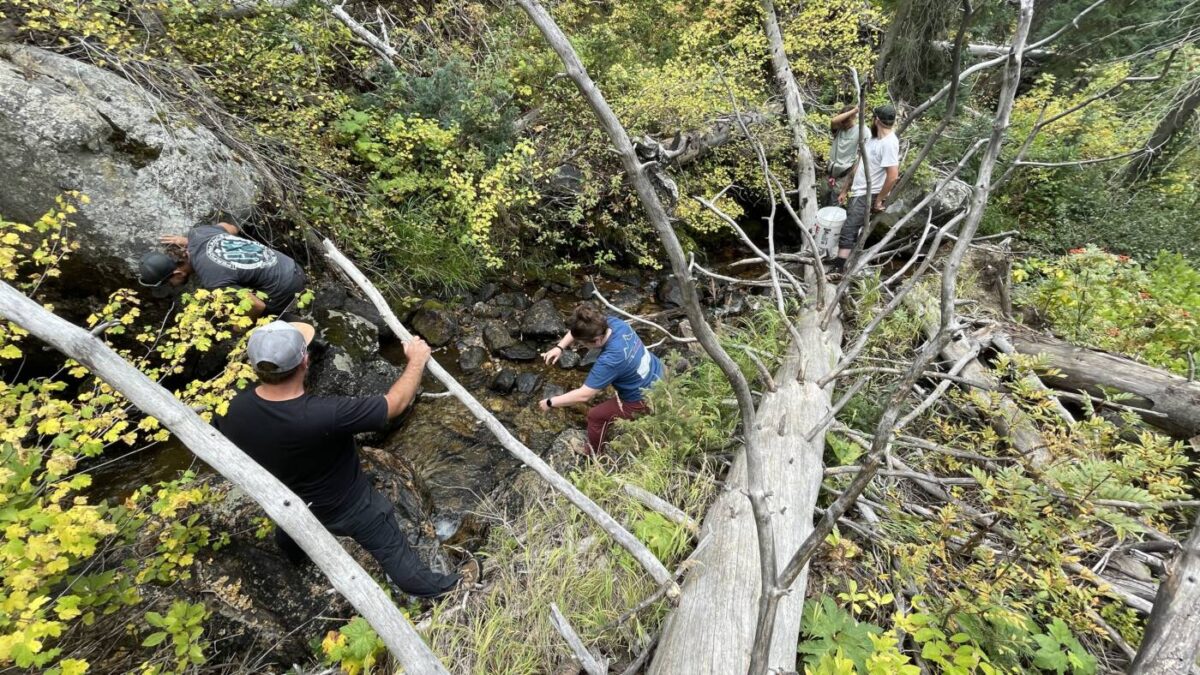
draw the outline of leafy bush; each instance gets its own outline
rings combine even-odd
[[[227,537],[214,531],[196,514],[197,507],[219,499],[211,490],[192,484],[194,476],[138,489],[121,504],[91,503],[85,492],[93,480],[79,465],[111,448],[131,448],[166,440],[168,433],[155,418],[140,416],[123,396],[80,364],[66,358],[47,375],[34,373],[0,382],[0,575],[0,665],[83,673],[97,650],[117,647],[108,641],[79,640],[59,645],[59,638],[82,631],[118,612],[132,621],[132,608],[142,602],[141,583],[170,583],[189,577],[197,552],[222,546]],[[182,309],[164,326],[141,326],[136,295],[123,289],[86,321],[96,333],[125,343],[116,350],[154,380],[168,380],[184,370],[185,363],[221,340],[233,340],[232,327],[248,327],[249,300],[232,293],[198,293],[184,298]],[[69,237],[76,202],[86,202],[83,195],[67,194],[56,207],[31,226],[0,220],[0,278],[34,297],[77,245]],[[178,672],[203,661],[199,613],[188,608],[178,625],[151,612],[146,620],[172,634],[171,655],[147,654],[145,672],[159,672],[171,661]],[[235,362],[210,380],[186,383],[176,395],[208,416],[225,405],[236,383],[247,380],[246,364]],[[13,363],[41,346],[13,323],[0,323],[0,362]]]
[[[1126,256],[1116,255],[1089,246],[1056,259],[1027,261],[1014,268],[1014,279],[1023,283],[1017,290],[1017,300],[1039,311],[1059,335],[1072,342],[1117,352],[1181,374],[1188,372],[1188,354],[1200,353],[1200,272],[1177,254],[1161,253],[1145,266]]]

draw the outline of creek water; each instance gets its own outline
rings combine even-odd
[[[498,444],[492,435],[456,398],[444,394],[445,387],[427,372],[422,382],[423,392],[411,410],[378,447],[385,452],[404,459],[412,468],[418,493],[439,538],[452,544],[477,545],[487,528],[485,500],[505,501],[506,489],[523,469],[523,465]],[[479,331],[435,350],[433,357],[520,440],[536,452],[544,452],[562,430],[586,425],[583,407],[542,412],[537,405],[548,385],[567,390],[580,386],[586,376],[587,368],[568,369],[544,364],[540,358],[530,361],[510,361],[491,355],[479,369],[465,373],[459,365],[459,346],[479,345]],[[214,471],[173,438],[165,443],[113,453],[87,469],[95,479],[86,494],[93,501],[119,502],[141,486],[173,479],[188,468],[203,476]],[[606,279],[595,281],[606,298],[630,311],[649,313],[661,310],[652,292],[634,285]],[[501,369],[537,375],[541,380],[531,393],[496,393],[488,387],[494,375]],[[541,294],[550,299],[564,318],[579,298],[573,293]],[[401,368],[405,362],[402,345],[396,340],[381,350],[381,356]],[[528,343],[540,352],[554,344],[554,337]],[[660,337],[645,330],[639,331],[648,344]],[[465,308],[457,314],[471,323],[470,313]]]

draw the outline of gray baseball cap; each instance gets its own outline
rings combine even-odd
[[[263,364],[272,364],[275,371],[281,373],[293,370],[300,365],[306,353],[307,346],[315,334],[313,326],[300,322],[286,322],[278,320],[254,330],[250,335],[247,346],[247,358],[252,366],[258,370]]]

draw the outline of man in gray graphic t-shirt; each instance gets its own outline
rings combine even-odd
[[[200,286],[207,289],[241,287],[267,293],[266,302],[252,295],[252,317],[264,314],[278,315],[289,309],[306,284],[304,272],[291,258],[261,243],[238,236],[238,229],[227,222],[214,226],[204,225],[193,227],[186,236],[168,236],[160,238],[162,243],[177,249],[172,255],[152,251],[142,258],[139,273],[141,285],[154,287],[183,285],[193,273]]]

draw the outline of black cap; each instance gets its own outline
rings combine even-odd
[[[150,252],[143,256],[139,265],[139,283],[144,286],[153,287],[159,287],[167,280],[177,267],[176,261],[166,254],[159,252]]]
[[[894,123],[897,115],[896,110],[890,103],[874,108],[874,113],[875,117],[885,124],[890,125]]]

